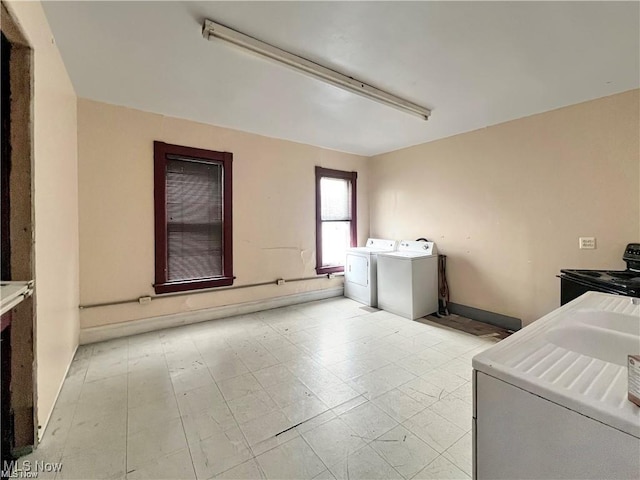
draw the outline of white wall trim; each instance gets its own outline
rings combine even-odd
[[[82,345],[154,331],[228,317],[245,314],[303,303],[340,296],[345,292],[343,286],[324,289],[271,298],[198,310],[148,318],[94,327],[80,329],[80,344]]]

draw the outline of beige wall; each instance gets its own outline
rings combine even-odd
[[[371,235],[396,238],[431,237],[448,256],[452,301],[532,321],[558,305],[558,270],[563,267],[622,268],[620,257],[623,245],[640,237],[639,97],[637,90],[375,157],[368,163],[366,158],[84,100],[78,102],[39,2],[8,2],[8,7],[34,50],[34,142],[38,411],[40,425],[46,423],[77,343],[79,323],[77,305],[121,300],[153,294],[153,229],[152,140],[234,152],[234,261],[236,285],[314,275],[315,247],[313,165],[359,171],[359,242],[369,234],[369,195],[371,199]],[[337,279],[163,298],[145,306],[134,304],[83,310],[80,325],[88,327],[339,286]],[[597,236],[597,251],[577,250],[577,236]]]
[[[555,277],[562,268],[623,268],[621,257],[626,243],[640,240],[640,156],[639,91],[635,90],[374,157],[371,162],[370,204],[372,236],[413,239],[424,236],[436,241],[441,252],[448,255],[448,275],[452,302],[520,318],[527,324],[559,305],[559,280]],[[597,250],[578,250],[579,236],[597,236]],[[437,122],[437,110],[428,122]]]
[[[37,395],[38,423],[43,426],[48,420],[67,369],[78,343],[79,322],[77,308],[79,297],[77,137],[76,97],[43,11],[40,2],[8,2],[8,9],[21,28],[33,51],[34,73],[34,90],[33,109],[35,242],[36,327]]]
[[[233,236],[235,285],[239,285],[315,275],[315,165],[358,172],[358,231],[361,242],[368,236],[368,217],[366,159],[358,156],[101,103],[78,99],[79,190],[80,206],[81,305],[125,300],[153,294],[154,268],[153,140],[233,153]],[[322,279],[293,283],[155,299],[148,305],[131,304],[85,309],[81,310],[81,328],[90,327],[250,301],[339,286],[342,279]]]

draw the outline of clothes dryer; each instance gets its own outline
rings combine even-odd
[[[364,247],[357,247],[348,249],[346,254],[344,286],[344,295],[347,297],[371,307],[377,307],[377,257],[380,252],[391,252],[396,250],[398,241],[390,240],[369,238]]]

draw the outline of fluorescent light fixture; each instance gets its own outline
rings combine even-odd
[[[202,32],[204,38],[208,40],[215,38],[223,40],[290,67],[324,82],[400,110],[420,117],[427,120],[431,113],[430,109],[421,106],[374,87],[358,80],[315,63],[299,56],[290,53],[229,28],[209,20],[205,20]]]

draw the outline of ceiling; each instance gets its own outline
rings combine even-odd
[[[133,108],[364,155],[373,155],[640,87],[640,2],[173,2],[43,2],[44,9],[78,96]],[[329,85],[216,40],[207,42],[200,33],[205,17],[432,109],[432,116],[426,121]]]

